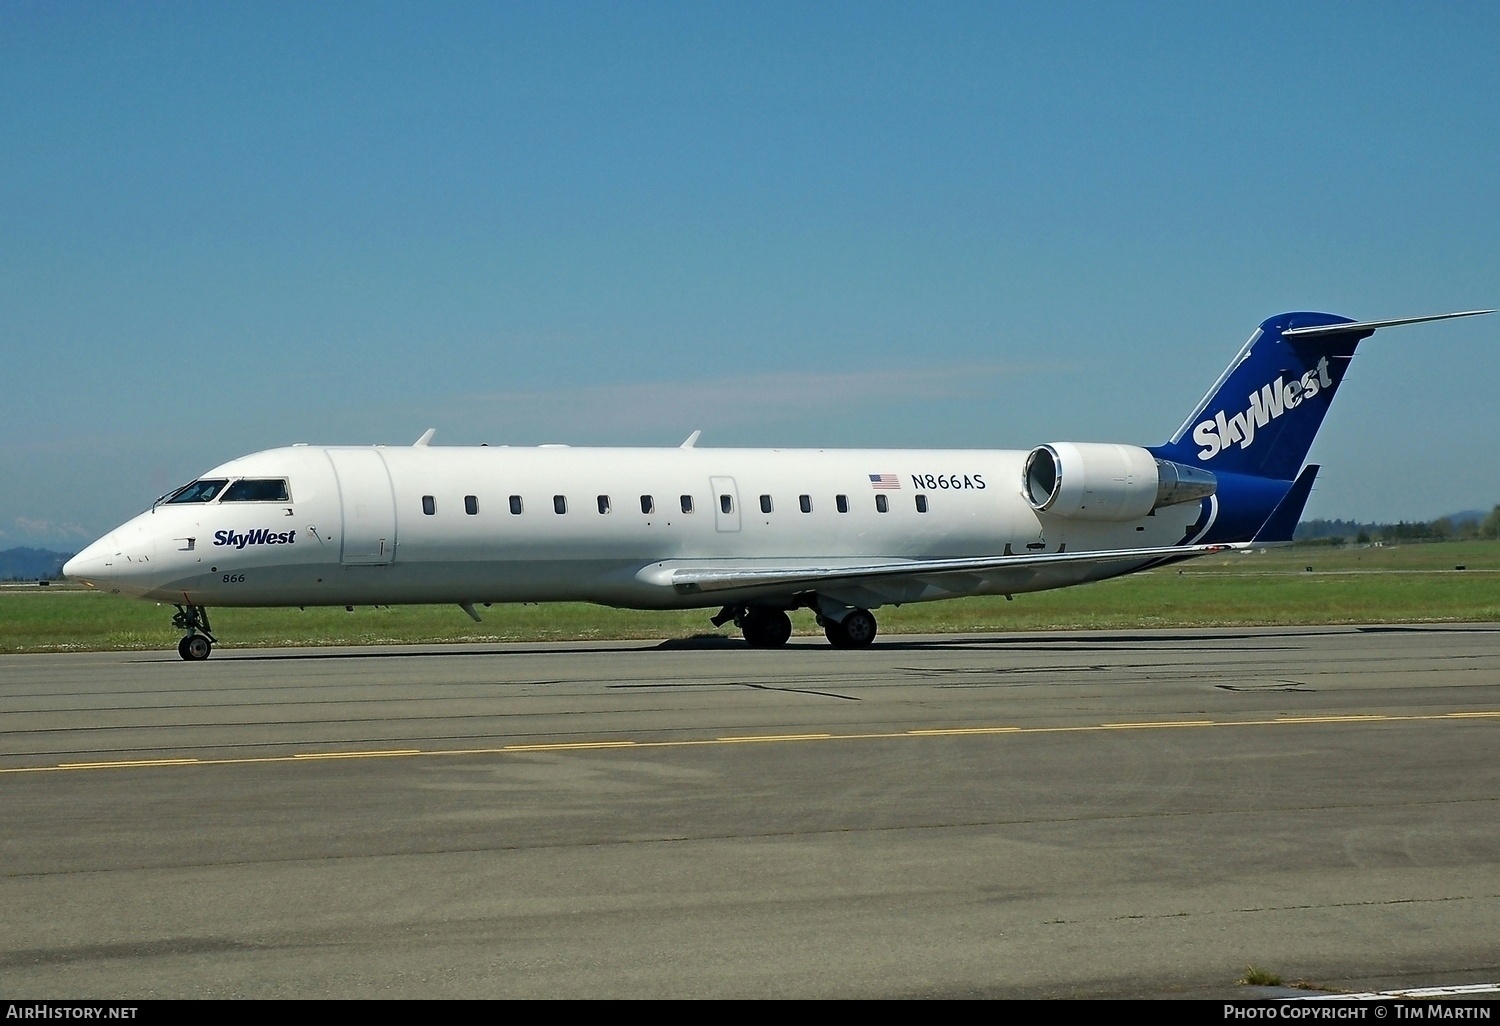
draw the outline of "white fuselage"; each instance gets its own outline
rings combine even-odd
[[[223,492],[210,502],[159,503],[78,554],[68,572],[105,590],[196,606],[330,605],[580,600],[633,608],[685,608],[783,598],[785,590],[758,586],[701,596],[670,586],[671,572],[679,567],[850,566],[871,562],[1175,545],[1199,514],[1197,503],[1168,507],[1132,521],[1099,523],[1036,513],[1020,493],[1025,450],[843,450],[442,447],[407,447],[289,447],[257,453],[220,465],[202,479],[285,479],[286,500],[229,501]],[[969,593],[1040,590],[1118,574],[1116,568],[1071,567],[929,584],[911,582],[849,604],[919,601]]]

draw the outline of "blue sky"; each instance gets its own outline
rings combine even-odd
[[[704,445],[1025,447],[1052,440],[1164,441],[1262,318],[1308,308],[1367,320],[1500,305],[1500,6],[1489,3],[1006,4],[758,3],[4,3],[0,17],[0,544],[75,548],[142,509],[158,494],[233,456],[294,441],[407,444],[434,425],[438,443],[674,444],[701,427]],[[1312,454],[1326,466],[1308,516],[1425,519],[1500,502],[1495,403],[1500,391],[1500,316],[1383,332],[1364,346]]]

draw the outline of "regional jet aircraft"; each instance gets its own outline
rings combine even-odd
[[[714,625],[734,621],[752,647],[780,647],[792,633],[788,611],[808,607],[835,647],[860,648],[874,641],[878,607],[978,594],[1010,595],[1096,581],[1245,545],[1290,541],[1319,467],[1303,461],[1359,342],[1379,328],[1493,312],[1465,312],[1362,323],[1323,313],[1286,313],[1265,320],[1169,441],[1156,447],[1058,441],[1028,450],[698,449],[696,433],[677,448],[436,447],[430,430],[410,448],[291,445],[226,462],[166,496],[71,559],[63,572],[93,588],[175,604],[183,659],[206,659],[214,643],[207,607],[453,603],[478,621],[477,603],[579,601],[639,609],[715,608]]]

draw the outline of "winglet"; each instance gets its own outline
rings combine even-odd
[[[692,432],[690,436],[680,445],[680,448],[687,449],[694,448],[702,433],[701,429]]]
[[[1290,488],[1252,539],[1252,544],[1283,544],[1290,543],[1309,497],[1320,466],[1316,464],[1309,464],[1300,473]]]
[[[417,441],[413,443],[413,447],[427,447],[435,434],[435,428],[428,428]]]

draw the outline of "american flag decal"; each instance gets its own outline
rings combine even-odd
[[[901,486],[898,476],[894,474],[870,474],[869,479],[873,489],[882,490],[899,490]]]

